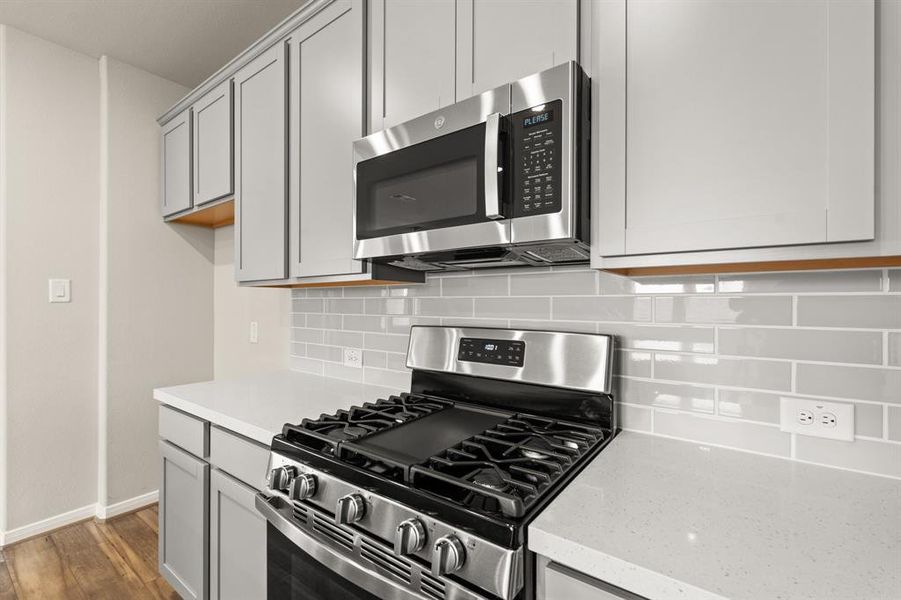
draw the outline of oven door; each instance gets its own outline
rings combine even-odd
[[[449,582],[432,577],[424,570],[410,568],[406,584],[393,579],[371,567],[373,559],[401,573],[407,573],[401,560],[392,558],[389,550],[379,559],[379,542],[371,539],[364,540],[361,533],[338,533],[338,537],[347,536],[342,547],[314,537],[316,530],[338,529],[328,523],[316,522],[320,517],[309,511],[303,518],[311,527],[304,529],[298,522],[294,522],[294,510],[288,501],[278,496],[270,497],[258,493],[255,502],[256,508],[267,520],[267,596],[269,600],[437,600],[452,596],[456,600],[488,600],[484,597]]]
[[[510,224],[505,218],[505,157],[506,117],[510,111],[510,86],[504,86],[354,142],[355,211],[355,259],[374,258],[476,247],[508,245],[510,241]]]

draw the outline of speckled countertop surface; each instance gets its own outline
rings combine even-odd
[[[901,481],[877,477],[630,432],[622,432],[529,527],[529,548],[559,563],[652,599],[697,598],[893,600],[901,599]]]

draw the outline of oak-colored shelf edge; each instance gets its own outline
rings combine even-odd
[[[769,261],[707,264],[601,269],[605,271],[629,277],[664,275],[685,275],[731,273],[770,272],[812,270],[829,270],[892,267],[901,266],[901,256],[878,256],[874,257],[862,257]]]
[[[173,223],[179,223],[212,228],[217,228],[234,224],[235,220],[235,204],[233,196],[203,206],[189,212],[177,215],[166,219],[166,222]]]

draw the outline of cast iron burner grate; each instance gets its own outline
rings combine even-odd
[[[444,497],[475,511],[521,518],[530,506],[585,453],[606,438],[603,429],[557,420],[520,414],[516,414],[505,421],[450,448],[428,459],[425,463],[411,467],[412,485],[416,488]]]
[[[298,425],[285,425],[283,432],[285,439],[305,447],[337,457],[339,443],[357,440],[378,432],[384,431],[405,423],[428,415],[452,406],[452,403],[431,397],[404,393],[399,395],[339,411],[333,415],[321,415],[319,419],[305,419]]]

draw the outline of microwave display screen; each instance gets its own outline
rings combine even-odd
[[[552,110],[546,111],[528,116],[523,119],[523,127],[528,128],[553,121],[554,115]]]

